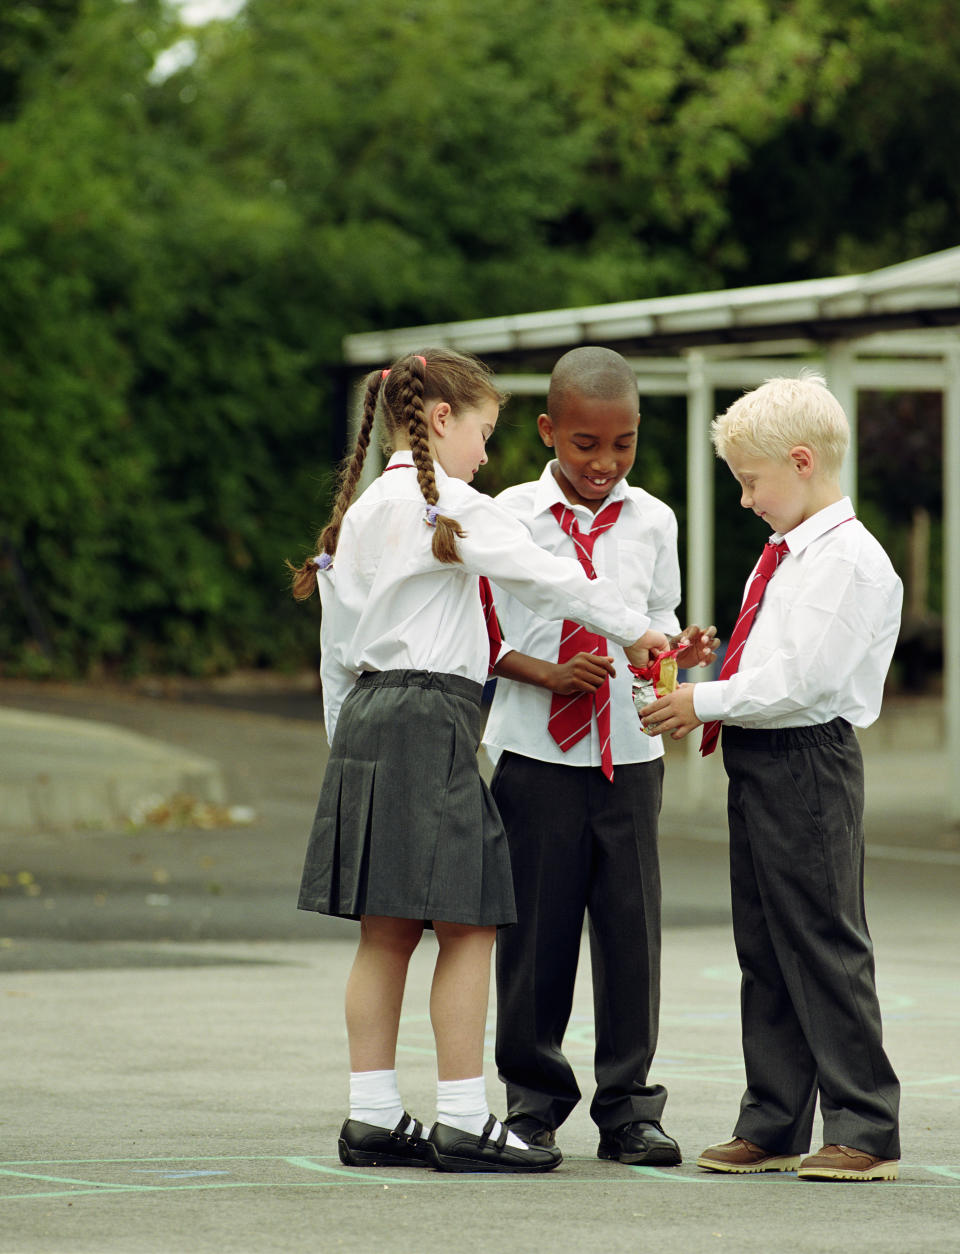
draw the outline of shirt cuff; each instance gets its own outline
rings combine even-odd
[[[723,698],[726,681],[704,681],[693,684],[693,699],[694,711],[698,719],[702,722],[708,722],[716,720],[723,720],[725,713]]]
[[[505,640],[500,643],[500,647],[493,665],[497,665],[505,656],[511,652],[516,651],[516,646]]]
[[[638,612],[631,611],[626,621],[624,634],[618,636],[611,633],[606,633],[607,638],[624,647],[632,645],[650,629],[651,621],[649,617]]]

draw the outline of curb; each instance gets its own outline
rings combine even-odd
[[[206,802],[222,803],[226,797],[220,765],[208,759],[188,754],[145,736],[107,723],[1,708],[0,713],[0,830],[41,831],[123,825],[147,798],[165,798],[184,793]]]

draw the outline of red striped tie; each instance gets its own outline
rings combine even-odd
[[[606,678],[602,685],[592,693],[581,693],[570,696],[553,694],[547,728],[562,751],[566,752],[589,732],[595,707],[601,752],[601,769],[608,780],[613,781],[613,768],[610,738],[610,682]],[[623,504],[622,500],[609,504],[597,514],[589,532],[585,534],[581,532],[572,510],[558,502],[550,508],[564,532],[572,539],[578,560],[590,579],[597,578],[591,555],[597,538],[617,521]],[[594,653],[604,657],[607,652],[607,642],[604,638],[569,620],[564,620],[557,662],[563,663],[579,652]]]
[[[718,678],[724,680],[735,674],[738,670],[744,646],[762,600],[767,585],[788,550],[786,541],[775,543],[767,541],[728,643],[724,659]],[[715,751],[720,731],[720,720],[714,720],[704,725],[700,749],[701,755],[706,756]]]
[[[499,656],[500,648],[502,644],[502,635],[497,616],[492,590],[489,579],[485,576],[480,576],[479,581],[480,596],[483,607],[490,648],[488,675],[492,673]]]

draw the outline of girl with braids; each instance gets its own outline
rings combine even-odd
[[[503,1127],[488,1110],[482,1066],[491,951],[497,927],[516,922],[508,849],[500,818],[477,766],[482,690],[490,666],[506,653],[493,614],[489,633],[480,591],[486,575],[544,617],[573,620],[623,645],[635,666],[647,663],[649,650],[666,648],[666,637],[649,629],[649,618],[627,607],[612,580],[588,578],[576,559],[556,557],[535,544],[522,524],[468,484],[487,459],[486,448],[505,398],[479,360],[433,348],[368,376],[356,449],[344,469],[332,516],[318,539],[319,553],[293,572],[294,595],[304,600],[318,584],[322,602],[321,677],[330,754],[305,860],[298,907],[361,921],[360,942],[345,994],[350,1058],[350,1114],[339,1133],[340,1158],[352,1166],[429,1166],[448,1171],[547,1171],[562,1161],[556,1148],[531,1147]],[[436,932],[438,950],[429,1004],[438,1065],[437,1121],[426,1138],[421,1123],[405,1112],[396,1081],[395,1054],[403,993],[409,959],[428,925]],[[353,501],[378,411],[393,452],[382,475]]]

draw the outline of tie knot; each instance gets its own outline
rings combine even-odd
[[[595,541],[598,536],[613,526],[619,517],[623,504],[622,500],[607,503],[595,516],[589,528],[585,530],[581,529],[571,508],[558,502],[552,505],[550,509],[563,531],[577,542],[582,540],[588,542]]]
[[[788,553],[788,547],[786,541],[775,542],[769,541],[765,544],[756,572],[758,576],[769,578],[776,570],[779,564]]]

